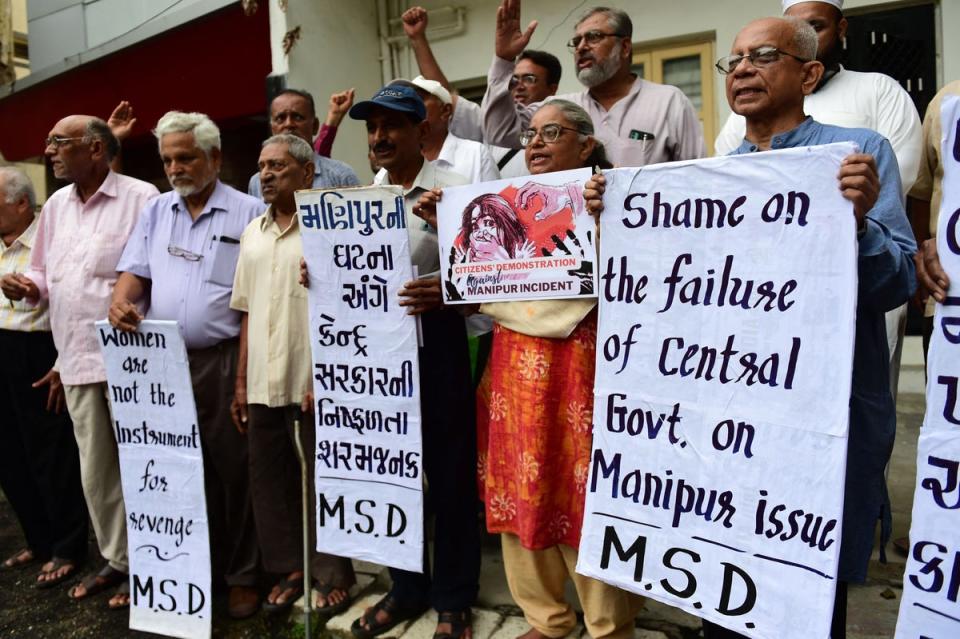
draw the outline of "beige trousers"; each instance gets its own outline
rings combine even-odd
[[[113,430],[106,383],[96,383],[83,385],[64,385],[64,391],[68,409],[72,420],[80,458],[81,482],[101,554],[111,567],[124,572],[128,572],[127,538],[124,506],[116,440]]]
[[[542,550],[528,550],[521,545],[518,536],[506,533],[501,535],[504,564],[511,595],[523,611],[527,622],[537,631],[549,637],[560,638],[571,632],[576,625],[576,617],[573,607],[565,600],[564,590],[567,579],[572,579],[583,609],[586,629],[592,639],[620,639],[634,637],[634,618],[643,605],[643,599],[636,595],[576,573],[577,551],[565,545],[558,545]]]

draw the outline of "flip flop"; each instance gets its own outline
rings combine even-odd
[[[39,575],[54,573],[64,567],[71,566],[72,568],[67,572],[49,580],[39,581],[35,581],[35,588],[42,590],[51,588],[75,577],[78,566],[76,561],[57,557],[51,559],[53,566],[48,570],[41,570]]]
[[[326,617],[332,617],[348,609],[353,602],[353,598],[349,593],[349,589],[337,587],[330,584],[316,585],[317,592],[327,601],[329,601],[329,596],[333,591],[340,590],[346,594],[343,600],[338,603],[319,606],[314,601],[314,611],[320,615]]]
[[[129,580],[124,580],[118,587],[113,596],[120,595],[127,595],[127,600],[125,604],[114,604],[108,600],[108,609],[114,611],[130,609],[130,601],[129,597],[130,593]]]
[[[79,601],[90,597],[106,590],[112,587],[128,581],[128,575],[111,567],[108,563],[97,573],[88,575],[82,579],[80,583],[72,588],[68,591],[68,597],[73,601]],[[84,587],[85,593],[79,597],[75,594],[78,587]]]
[[[285,611],[291,608],[296,601],[303,595],[303,576],[293,579],[284,578],[274,587],[279,589],[278,597],[288,590],[294,591],[282,604],[272,603],[265,599],[262,605],[264,611],[271,614]]]
[[[19,569],[29,565],[38,559],[29,548],[22,548],[2,562],[0,565],[0,570],[7,571]],[[29,558],[24,560],[20,558],[25,554],[29,554]]]
[[[408,607],[402,605],[392,594],[387,594],[367,612],[352,623],[351,632],[356,639],[371,639],[392,629],[403,622],[419,617],[428,608],[424,605]],[[376,619],[378,611],[386,612],[388,616],[386,621],[378,623]],[[362,626],[364,621],[368,623],[367,627]]]

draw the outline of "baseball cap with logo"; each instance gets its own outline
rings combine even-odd
[[[407,86],[391,84],[382,88],[369,100],[358,102],[349,111],[349,115],[352,119],[361,120],[366,120],[369,116],[370,111],[373,107],[377,106],[412,115],[418,121],[424,120],[426,116],[426,109],[423,101],[413,88]]]

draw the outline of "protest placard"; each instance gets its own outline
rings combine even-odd
[[[937,227],[937,246],[940,262],[950,281],[947,300],[937,304],[927,362],[926,412],[918,443],[916,484],[909,537],[911,548],[904,576],[904,585],[896,631],[896,639],[907,639],[960,637],[960,464],[960,409],[957,405],[960,380],[960,233],[960,98],[951,96],[944,99],[940,113],[943,133],[941,160],[943,164],[943,194]]]
[[[212,612],[210,546],[204,484],[203,458],[187,354],[177,321],[143,320],[135,333],[117,330],[104,321],[97,322],[94,329],[104,357],[115,438],[118,445],[123,497],[126,510],[131,592],[130,629],[183,638],[210,637]]]
[[[583,207],[582,186],[590,174],[590,168],[445,188],[437,210],[441,268],[445,302],[453,304],[514,300],[552,299],[595,296],[596,284],[595,220]]]
[[[836,583],[842,516],[857,281],[855,218],[836,181],[841,160],[856,148],[851,143],[608,171],[600,233],[599,310],[592,461],[577,572],[684,609],[749,637],[821,639],[828,637]]]
[[[398,187],[377,186],[361,188],[296,193],[304,257],[309,268],[309,306],[314,376],[316,438],[317,546],[320,551],[418,572],[423,571],[422,463],[417,323],[399,304],[398,291],[413,277],[402,193]]]

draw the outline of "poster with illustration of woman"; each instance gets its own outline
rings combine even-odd
[[[474,303],[498,301],[593,297],[596,293],[596,238],[595,221],[584,208],[582,193],[583,184],[591,174],[588,168],[446,188],[436,208],[445,303]]]

